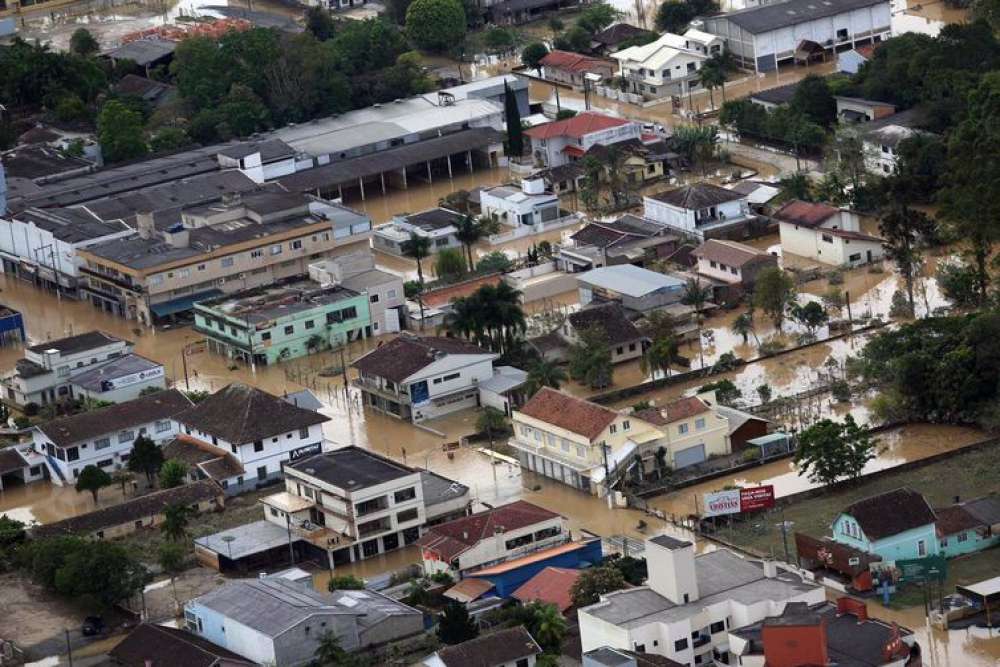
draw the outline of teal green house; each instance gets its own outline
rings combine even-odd
[[[324,287],[313,281],[300,278],[198,302],[194,304],[195,330],[205,336],[209,351],[248,363],[267,365],[317,352],[371,335],[371,319],[367,292],[354,291],[340,286]]]
[[[905,487],[857,501],[841,512],[834,521],[832,527],[834,541],[881,557],[883,564],[890,564],[898,560],[921,558],[940,554],[940,543],[937,535],[936,514],[921,494]]]
[[[940,553],[948,558],[976,552],[997,545],[1000,541],[1000,495],[991,494],[936,510]]]

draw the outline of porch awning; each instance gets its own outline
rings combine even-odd
[[[212,289],[167,301],[156,304],[151,304],[150,308],[154,315],[158,317],[164,317],[192,309],[195,302],[204,300],[222,295],[222,291],[218,289]]]

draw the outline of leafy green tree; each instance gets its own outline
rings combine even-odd
[[[575,52],[585,52],[589,49],[591,40],[591,33],[583,27],[577,24],[573,26],[557,39],[554,44],[555,48]]]
[[[514,48],[518,39],[518,35],[510,29],[498,26],[488,29],[483,37],[483,42],[488,52],[493,53],[510,53]]]
[[[574,583],[571,589],[571,598],[575,607],[580,608],[598,602],[601,595],[626,588],[628,585],[621,571],[614,567],[605,565],[584,570]]]
[[[148,575],[144,567],[121,545],[99,540],[92,541],[74,537],[46,537],[34,540],[23,547],[22,559],[34,580],[46,588],[83,606],[103,610],[109,609],[114,605],[137,594],[145,585]]]
[[[612,354],[604,331],[597,326],[578,332],[579,341],[572,345],[569,352],[569,374],[573,379],[594,389],[607,387],[611,384],[612,374]]]
[[[406,12],[406,34],[417,48],[433,52],[443,52],[462,42],[466,31],[466,16],[464,7],[459,0],[413,0]]]
[[[164,127],[154,134],[150,140],[150,148],[155,153],[172,151],[192,145],[192,140],[184,129],[179,127]]]
[[[562,642],[567,630],[567,621],[556,605],[543,603],[538,601],[533,601],[526,605],[531,617],[527,628],[532,637],[536,640],[545,653],[555,655],[560,655]]]
[[[711,297],[712,289],[710,285],[702,285],[699,279],[693,278],[686,282],[681,302],[694,308],[698,339],[699,343],[699,350],[701,365],[704,368],[704,355],[702,334],[703,312],[705,305]]]
[[[477,265],[477,270],[483,273],[505,273],[511,270],[512,263],[509,257],[501,251],[495,250],[481,257]]]
[[[755,326],[752,315],[748,312],[744,312],[735,318],[730,328],[734,334],[741,336],[744,345],[748,343],[748,336],[753,335],[759,346],[759,340],[756,335]]]
[[[659,6],[655,20],[656,26],[659,30],[676,34],[682,34],[686,29],[691,20],[695,17],[693,10],[687,3],[675,0],[668,0]]]
[[[361,590],[365,588],[365,584],[363,580],[353,575],[341,575],[333,576],[329,579],[327,587],[329,592],[333,592],[339,590]]]
[[[679,361],[679,348],[677,340],[673,335],[657,337],[646,349],[640,359],[640,371],[645,375],[658,371],[669,377],[671,374],[672,366]]]
[[[99,467],[92,465],[86,465],[80,473],[76,481],[75,487],[78,492],[89,491],[92,495],[95,506],[98,501],[98,494],[101,489],[111,485],[113,481],[110,475]]]
[[[722,379],[702,386],[698,389],[698,393],[703,393],[711,391],[715,391],[717,402],[727,405],[730,405],[742,397],[742,392],[730,379]]]
[[[418,235],[412,231],[410,237],[403,245],[403,254],[415,260],[417,264],[418,281],[423,285],[424,279],[422,269],[422,260],[427,258],[431,253],[431,243],[429,238]]]
[[[177,487],[184,484],[188,472],[188,468],[185,462],[175,459],[169,459],[164,462],[160,469],[159,474],[160,487],[164,489]]]
[[[956,308],[969,309],[976,307],[980,300],[980,294],[978,290],[978,275],[974,267],[963,261],[946,261],[938,265],[935,278],[942,293]]]
[[[532,42],[525,47],[522,51],[521,58],[524,65],[530,68],[536,69],[539,76],[543,75],[541,61],[550,52],[543,42]]]
[[[790,311],[794,319],[807,328],[810,334],[814,333],[816,329],[823,325],[829,320],[829,316],[822,304],[815,301],[811,301],[803,305],[796,303],[792,304]]]
[[[944,140],[939,136],[920,133],[902,140],[896,148],[897,156],[895,173],[890,179],[889,190],[892,197],[901,204],[920,203],[931,203],[944,182],[947,159],[947,146]]]
[[[100,50],[100,46],[97,40],[89,30],[81,27],[75,30],[71,35],[69,44],[70,52],[78,56],[87,57],[94,55]]]
[[[812,192],[813,186],[809,177],[803,172],[800,171],[784,177],[780,179],[778,184],[780,192],[781,199],[785,201],[793,200],[812,201],[815,199]]]
[[[847,415],[842,423],[824,419],[804,430],[799,436],[798,448],[794,460],[801,474],[808,474],[811,481],[823,485],[829,485],[841,479],[856,479],[860,477],[866,464],[876,456],[875,444],[867,429],[858,426],[851,415]]]
[[[756,387],[756,391],[763,405],[770,402],[773,396],[773,391],[770,385],[766,383],[762,383]]]
[[[475,638],[478,634],[478,625],[471,619],[465,606],[454,601],[450,601],[440,617],[437,632],[438,639],[444,644],[453,645]]]
[[[79,96],[70,94],[60,99],[54,110],[57,118],[64,122],[82,121],[90,119],[90,112],[87,106]]]
[[[794,280],[784,271],[776,267],[770,267],[763,270],[758,274],[755,284],[753,298],[753,303],[772,319],[776,328],[780,330],[788,306],[793,303],[796,295]]]
[[[309,8],[306,12],[305,16],[306,22],[306,30],[312,34],[315,38],[321,41],[325,41],[333,37],[336,31],[336,24],[330,14],[329,10],[322,6],[317,5]]]
[[[505,80],[504,85],[505,92],[504,97],[505,120],[507,140],[508,154],[515,157],[523,156],[524,150],[523,129],[521,123],[521,119],[520,112],[516,97]]]
[[[444,248],[438,252],[435,258],[435,272],[438,277],[451,280],[459,278],[466,273],[467,269],[466,259],[462,252],[458,249],[454,248]]]
[[[187,535],[187,528],[190,522],[190,518],[194,515],[194,511],[190,506],[179,504],[173,504],[166,507],[164,511],[164,519],[160,526],[161,531],[170,541],[182,541]]]
[[[128,109],[123,103],[117,100],[110,100],[102,108],[97,120],[98,137],[105,161],[113,163],[136,158],[144,155],[147,151],[143,130],[143,121],[141,115]]]
[[[186,397],[193,403],[195,404],[199,403],[207,398],[211,395],[208,391],[202,390],[188,390],[183,392]]]
[[[589,5],[582,11],[577,21],[577,25],[581,27],[592,35],[603,30],[611,25],[620,18],[621,12],[610,5],[603,2],[599,2]]]
[[[164,461],[162,450],[149,438],[141,434],[134,442],[132,451],[127,462],[127,467],[131,472],[144,474],[151,486],[154,478],[158,473]]]
[[[544,358],[539,358],[532,363],[528,368],[527,375],[527,382],[525,386],[525,393],[530,396],[533,395],[543,387],[549,387],[555,389],[559,389],[562,384],[567,378],[565,371],[556,362],[548,360]]]
[[[316,649],[314,656],[316,663],[322,667],[342,667],[350,658],[350,654],[341,646],[339,637],[332,631],[328,630],[321,637]]]
[[[884,240],[885,253],[894,263],[905,284],[910,316],[915,312],[914,285],[922,263],[921,240],[929,238],[934,234],[935,226],[932,220],[922,212],[911,209],[904,204],[894,204],[882,216],[879,223],[880,232]]]
[[[180,609],[180,602],[176,587],[176,575],[184,571],[186,565],[187,553],[187,549],[182,544],[175,542],[168,542],[161,544],[157,552],[157,561],[164,573],[169,575],[176,609]]]
[[[836,120],[836,102],[825,78],[811,73],[800,81],[790,102],[790,107],[814,123],[823,127],[830,127]]]

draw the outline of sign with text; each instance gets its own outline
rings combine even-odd
[[[704,494],[704,508],[703,517],[709,517],[769,509],[775,505],[774,485],[765,485],[763,486],[742,488]]]

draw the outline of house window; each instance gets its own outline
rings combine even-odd
[[[171,420],[161,420],[155,422],[155,432],[160,433],[171,430]]]
[[[263,440],[256,440],[254,443],[253,448],[254,446],[254,452],[262,452],[264,449],[264,445],[262,441]]]
[[[587,451],[585,447],[581,445],[577,445],[576,448],[576,452],[577,456],[581,458],[585,458],[587,454]]]
[[[460,377],[460,373],[455,373],[443,376],[442,380],[445,382],[452,380],[457,379]]]
[[[307,330],[312,329],[316,326],[313,320],[306,320],[304,324],[304,328]]]
[[[616,354],[620,355],[624,353],[624,349],[623,346],[618,346],[616,349]]]
[[[688,639],[686,638],[675,640],[674,645],[674,651],[678,652],[686,650],[688,647]]]
[[[630,428],[630,421],[628,420],[624,420],[622,424],[622,430],[627,432]]]
[[[260,258],[263,256],[263,250],[261,249],[257,249],[252,251],[251,251],[250,255],[251,259],[255,259]]]
[[[373,303],[378,303],[379,301],[379,295],[377,294],[374,294],[370,295],[370,302]]]
[[[718,621],[710,625],[710,634],[714,634],[725,631],[725,625],[723,621]]]
[[[134,431],[130,430],[123,430],[118,435],[118,442],[121,443],[133,442],[135,439],[135,435]]]
[[[628,345],[628,349],[630,352],[634,352],[636,349],[636,345],[635,343],[631,343]]]
[[[100,468],[104,468],[109,467],[113,465],[113,459],[105,459],[97,462],[96,466]]]
[[[271,246],[270,247],[270,255],[277,255],[282,253],[282,244],[276,244]]]
[[[678,432],[682,435],[688,433],[689,428],[687,423],[683,424],[678,425]]]
[[[827,243],[833,243],[833,239],[832,235],[826,234],[825,233],[821,235],[822,240]]]
[[[309,430],[308,426],[303,428],[299,429],[299,435],[300,439],[304,439],[309,437]]]
[[[561,534],[561,526],[556,525],[535,532],[534,537],[535,541],[539,541],[553,537]]]
[[[178,277],[181,278],[188,278],[190,275],[190,269],[188,268],[183,268],[178,271]]]
[[[529,660],[526,658],[521,658],[523,659],[518,659],[516,662],[515,667],[528,667],[529,665]]]
[[[506,550],[512,550],[525,545],[529,544],[533,542],[533,537],[530,533],[510,540],[505,541]]]
[[[396,297],[397,293],[395,289],[388,289],[386,293],[387,299],[391,299]]]
[[[257,478],[260,482],[266,479],[268,474],[267,469],[267,465],[261,466],[257,468]]]
[[[300,249],[304,246],[301,240],[293,240],[290,245],[291,249],[295,250]]]
[[[200,271],[204,271],[206,267],[207,266],[203,263],[198,265],[197,266],[197,270]]]
[[[697,418],[695,421],[695,427],[697,431],[704,430],[706,423],[705,418]]]
[[[286,335],[290,335],[294,333],[294,327],[293,325],[289,325],[284,327],[284,334]]]
[[[917,549],[918,557],[925,557],[927,554],[927,546],[925,540],[917,540]]]
[[[234,264],[234,257],[225,257],[220,260],[220,264],[222,268],[231,268]]]
[[[562,440],[561,447],[562,447],[562,451],[567,452],[571,451],[570,450],[570,444],[567,440]]]
[[[848,29],[838,29],[836,34],[838,41],[845,41],[848,37]]]
[[[968,536],[967,532],[963,532],[958,535],[957,541],[960,543],[966,542],[968,540]]]
[[[948,540],[949,539],[945,538],[940,540],[940,547],[944,548],[948,546]]]
[[[99,450],[107,448],[111,446],[110,438],[102,438],[94,441],[94,446],[95,450]]]
[[[407,502],[416,498],[416,494],[415,487],[411,487],[394,492],[394,502],[398,504],[399,503]]]
[[[411,508],[400,512],[396,514],[396,520],[398,524],[409,522],[418,519],[418,508]]]
[[[617,425],[613,424],[611,424],[609,428],[609,430],[611,434],[615,434],[617,431]]]
[[[848,258],[850,262],[857,262],[861,260],[861,255],[860,253],[856,253],[851,255]]]

